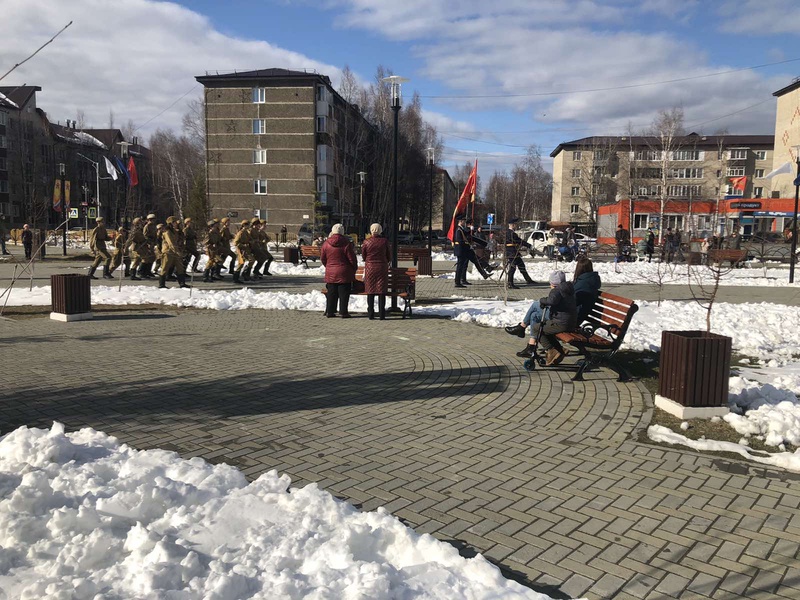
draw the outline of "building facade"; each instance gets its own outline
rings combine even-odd
[[[774,158],[774,135],[743,135],[703,136],[692,133],[673,140],[666,152],[657,137],[639,136],[630,137],[592,136],[560,144],[550,155],[554,159],[551,216],[553,220],[577,223],[596,222],[599,207],[623,199],[665,199],[667,203],[709,200],[717,201],[732,196],[746,199],[770,197],[774,186],[765,176],[772,170]]]
[[[207,167],[207,187],[212,216],[242,219],[258,215],[277,228],[286,224],[290,237],[303,225],[324,229],[335,219],[344,223],[349,229],[358,230],[361,219],[360,184],[358,172],[366,170],[362,157],[373,133],[356,106],[345,101],[332,87],[328,77],[314,73],[276,69],[208,75],[196,77],[205,87]],[[364,195],[367,206],[372,195],[370,177],[366,177]]]

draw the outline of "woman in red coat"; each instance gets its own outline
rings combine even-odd
[[[350,318],[348,307],[350,293],[357,269],[357,260],[351,239],[343,235],[344,231],[343,225],[337,224],[332,227],[331,235],[321,247],[320,254],[321,263],[325,266],[325,279],[327,291],[327,303],[325,315],[330,318],[335,316],[337,301],[340,307],[341,318]]]
[[[385,305],[388,288],[388,282],[389,264],[391,260],[391,250],[388,239],[381,237],[382,229],[381,224],[375,223],[370,226],[371,237],[363,243],[361,252],[365,263],[364,274],[364,284],[368,299],[368,315],[370,320],[374,319],[374,297],[378,294],[379,314],[379,320],[385,320]]]

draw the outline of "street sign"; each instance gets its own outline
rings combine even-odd
[[[95,207],[89,207],[88,212],[88,218],[91,219],[95,219],[97,216],[97,208]]]
[[[758,209],[762,208],[762,202],[733,202],[729,205],[731,209]]]
[[[229,218],[237,218],[239,214],[238,211],[228,211],[226,216]]]
[[[488,213],[486,218],[487,222],[487,224],[492,225],[494,221],[494,216],[496,216],[492,213]]]
[[[69,213],[69,218],[72,219],[76,219],[79,217],[79,213],[78,208],[70,208]]]

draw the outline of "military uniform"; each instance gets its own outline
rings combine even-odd
[[[470,257],[471,249],[468,232],[464,224],[464,218],[457,218],[458,225],[455,231],[453,240],[454,252],[457,260],[455,274],[455,288],[464,288],[468,283],[466,280],[466,273]]]
[[[235,270],[237,255],[230,247],[234,237],[229,228],[230,219],[226,217],[221,219],[220,236],[221,234],[220,259],[222,264],[218,269],[218,273],[223,266],[226,258],[230,256],[231,260],[228,269],[229,273],[233,273]]]
[[[219,231],[217,222],[211,220],[207,222],[208,230],[206,241],[206,251],[208,258],[203,280],[205,282],[211,282],[215,279],[215,275],[218,267],[221,264],[220,255],[221,236]]]
[[[524,264],[520,251],[522,247],[530,248],[530,245],[517,235],[511,225],[517,223],[519,219],[514,219],[509,222],[509,227],[506,233],[505,253],[507,264],[507,275],[508,287],[512,289],[518,289],[513,280],[516,270],[519,269],[528,284],[533,284],[535,283],[529,275]]]
[[[174,270],[180,287],[188,287],[185,283],[185,270],[183,264],[183,258],[185,251],[185,238],[183,233],[178,226],[179,221],[173,217],[167,218],[167,226],[163,231],[162,236],[161,257],[161,272],[159,282],[159,288],[166,288],[166,277]]]
[[[183,232],[185,237],[186,247],[186,253],[184,259],[184,267],[188,271],[190,259],[194,258],[192,269],[195,272],[200,272],[198,265],[200,257],[198,246],[197,234],[192,223],[192,219],[187,217],[184,221],[184,227]]]
[[[94,254],[94,260],[90,268],[89,275],[92,279],[97,279],[94,275],[96,269],[103,261],[103,278],[112,278],[109,272],[111,257],[106,248],[106,241],[110,240],[102,217],[96,218],[96,227],[90,232],[89,242],[90,248]]]
[[[147,223],[144,225],[143,232],[148,249],[146,253],[141,252],[144,271],[143,276],[147,278],[153,277],[152,267],[154,262],[160,258],[156,253],[156,247],[158,243],[157,234],[157,226],[155,220],[156,218],[154,214],[149,214],[147,217]]]
[[[130,272],[131,281],[141,280],[137,275],[137,268],[139,268],[139,274],[146,277],[151,276],[145,270],[145,265],[152,262],[153,259],[151,250],[144,235],[141,223],[142,219],[138,217],[133,220],[133,229],[129,238],[128,247],[132,261]]]
[[[129,260],[126,255],[127,235],[124,228],[120,227],[116,233],[113,244],[114,248],[109,271],[111,275],[123,262],[123,260]]]
[[[234,282],[240,282],[240,277],[245,281],[250,281],[250,272],[255,258],[252,251],[251,240],[250,223],[245,220],[241,222],[240,228],[233,240],[234,245],[237,250],[237,264],[234,273]]]
[[[265,222],[254,218],[251,222],[251,244],[256,260],[252,275],[254,279],[262,279],[262,274],[260,271],[261,266],[265,264],[263,274],[272,276],[269,272],[269,268],[274,259],[268,249],[268,245],[270,238],[264,230]]]

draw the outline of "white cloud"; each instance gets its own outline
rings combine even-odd
[[[728,0],[719,7],[719,12],[723,19],[720,25],[721,29],[726,32],[749,35],[766,35],[782,33],[796,34],[800,27],[800,5],[794,0],[770,0],[766,2],[762,0]]]
[[[476,130],[476,127],[471,123],[454,119],[442,113],[429,110],[422,108],[422,116],[425,121],[436,128],[438,131],[443,132],[470,133]]]
[[[40,85],[39,105],[55,121],[75,117],[77,110],[85,111],[88,125],[107,128],[109,111],[113,109],[117,127],[131,119],[138,125],[155,116],[186,92],[197,86],[187,99],[201,96],[202,86],[193,79],[211,69],[223,71],[265,68],[314,69],[338,81],[340,69],[264,42],[231,37],[216,30],[206,17],[176,4],[149,0],[122,0],[114,3],[104,0],[3,0],[0,24],[0,73],[23,59],[72,19],[73,25],[39,54],[7,77],[0,85]],[[178,127],[185,108],[185,101],[178,103],[147,127],[147,134],[158,126]]]

